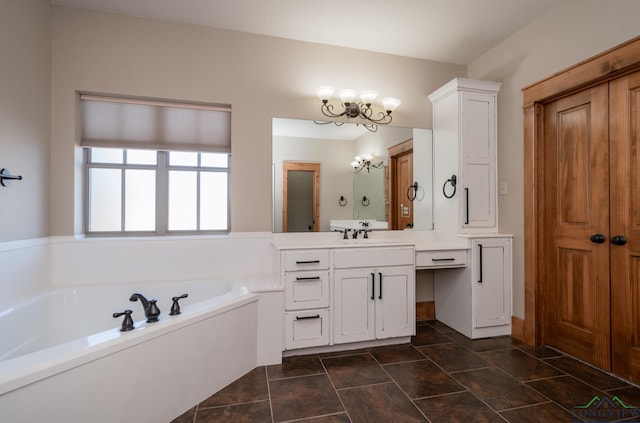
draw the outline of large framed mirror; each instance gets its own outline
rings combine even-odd
[[[339,126],[332,123],[320,125],[313,121],[281,118],[274,118],[272,128],[273,232],[287,232],[328,231],[366,222],[372,230],[393,229],[432,229],[432,130],[386,126],[378,126],[377,132],[371,132],[361,125],[346,123]],[[352,163],[355,157],[369,155],[379,158],[359,171],[355,170]],[[408,212],[411,214],[410,224],[403,223],[403,227],[393,227],[394,218]],[[400,164],[403,157],[410,162],[411,173],[407,175]],[[416,181],[418,187],[410,188]]]

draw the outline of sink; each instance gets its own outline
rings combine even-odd
[[[382,239],[362,238],[361,238],[359,239],[346,239],[348,240],[343,239],[341,240],[343,244],[349,245],[350,244],[356,245],[363,244],[367,245],[376,244],[390,244],[395,243],[392,241]]]

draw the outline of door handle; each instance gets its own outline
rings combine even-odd
[[[464,188],[465,192],[465,224],[469,224],[469,188]]]
[[[383,276],[381,272],[379,272],[379,295],[378,299],[382,300],[382,278]]]
[[[601,244],[605,242],[606,241],[606,237],[603,234],[597,233],[592,235],[591,234],[590,241],[594,243]]]
[[[479,248],[479,278],[478,283],[483,283],[483,245],[481,244],[477,244]]]
[[[371,300],[375,300],[375,275],[372,271],[371,276],[371,287],[372,291],[371,296]]]
[[[610,241],[612,244],[622,246],[626,244],[627,242],[627,240],[625,236],[621,235],[616,235],[612,237],[611,237]]]

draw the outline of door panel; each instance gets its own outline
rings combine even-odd
[[[396,157],[395,198],[394,204],[397,206],[396,213],[396,220],[395,225],[392,229],[402,230],[413,226],[413,202],[409,200],[408,195],[409,188],[413,182],[413,152],[409,151]]]
[[[607,370],[611,367],[610,349],[609,254],[607,243],[599,244],[589,241],[592,234],[600,233],[609,239],[609,147],[608,124],[608,85],[604,84],[545,105],[544,148],[547,155],[545,163],[545,214],[547,219],[545,238],[547,254],[545,279],[546,307],[545,326],[547,343],[581,359]]]
[[[616,79],[610,83],[611,113],[610,121],[611,135],[611,186],[610,190],[611,208],[611,235],[624,235],[628,241],[625,245],[609,244],[611,260],[612,324],[613,371],[635,382],[640,382],[640,190],[640,140],[640,72]]]

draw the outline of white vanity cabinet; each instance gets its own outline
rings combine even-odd
[[[472,339],[511,334],[512,288],[512,236],[495,235],[482,237],[470,237],[470,267],[456,269],[440,270],[434,274],[434,293],[437,319]]]
[[[497,232],[497,93],[502,83],[461,78],[456,78],[428,96],[433,105],[433,127],[434,229],[451,230],[459,232]],[[455,194],[451,181],[452,175],[456,176]]]
[[[286,251],[281,253],[281,265],[285,287],[285,349],[292,349],[328,345],[330,341],[329,309],[330,301],[330,251],[323,249]]]
[[[332,309],[333,315],[333,338],[335,344],[347,343],[413,335],[415,331],[415,248],[400,247],[396,248],[363,248],[334,250],[333,301]]]

